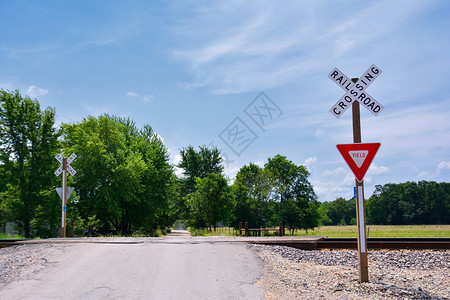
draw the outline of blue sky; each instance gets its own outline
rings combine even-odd
[[[16,90],[38,99],[43,107],[55,107],[58,122],[78,122],[89,115],[96,116],[106,113],[133,119],[139,127],[148,124],[161,136],[171,153],[171,162],[179,162],[179,149],[187,146],[214,145],[221,149],[225,159],[226,174],[232,179],[241,166],[253,162],[261,165],[276,154],[282,154],[297,164],[305,164],[311,173],[310,180],[321,201],[331,201],[339,197],[353,197],[354,177],[336,148],[336,144],[352,143],[351,109],[337,120],[329,111],[344,93],[327,75],[336,67],[349,77],[360,77],[373,63],[383,72],[366,91],[385,107],[377,117],[361,106],[362,142],[380,142],[381,146],[365,178],[365,193],[368,198],[377,184],[427,180],[450,182],[450,0],[389,1],[53,1],[0,1],[0,89]]]

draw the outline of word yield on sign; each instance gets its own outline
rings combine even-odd
[[[337,145],[338,149],[350,168],[359,182],[362,182],[365,175],[371,163],[381,144],[379,143],[356,143],[354,144],[343,144]]]
[[[335,67],[328,76],[332,80],[342,88],[346,92],[330,110],[330,111],[337,119],[349,108],[354,101],[358,101],[376,116],[385,108],[364,90],[383,72],[373,64],[355,83],[339,70]]]

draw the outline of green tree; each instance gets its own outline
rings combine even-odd
[[[189,225],[196,227],[208,227],[210,231],[212,226],[216,231],[216,227],[219,222],[226,223],[230,221],[235,203],[231,189],[228,185],[227,181],[222,174],[209,173],[205,178],[196,177],[196,191],[188,196],[188,201],[187,201],[190,211]]]
[[[134,225],[135,229],[141,229],[145,231],[153,231],[159,228],[170,228],[177,218],[177,213],[175,199],[177,199],[177,194],[176,185],[178,180],[174,173],[173,167],[169,162],[169,152],[162,141],[157,134],[155,134],[150,126],[144,126],[143,130],[140,131],[136,140],[137,151],[141,153],[146,166],[146,170],[141,182],[142,187],[138,196],[140,200],[133,210],[134,214],[130,217],[137,222]]]
[[[176,205],[179,217],[185,219],[189,218],[190,212],[187,203],[188,199],[196,190],[196,178],[204,178],[211,174],[220,174],[223,172],[222,159],[220,152],[217,148],[209,148],[205,146],[200,146],[198,151],[191,146],[189,146],[180,150],[181,162],[176,166],[183,169],[183,175],[178,180],[177,200]]]
[[[367,215],[368,223],[373,224],[398,225],[423,224],[450,224],[450,183],[443,182],[439,183],[433,182],[421,181],[419,182],[409,182],[394,184],[377,185],[374,194],[367,200]]]
[[[183,189],[183,194],[186,195],[195,192],[196,180],[195,178],[206,178],[210,173],[219,174],[223,173],[222,158],[220,155],[220,151],[216,148],[211,149],[205,146],[200,146],[198,152],[191,146],[189,146],[180,150],[181,161],[178,166],[178,167],[183,169],[183,174],[184,176],[182,181]]]
[[[236,217],[236,222],[248,222],[250,227],[258,227],[262,228],[267,227],[270,220],[273,216],[274,212],[274,203],[270,197],[271,188],[269,178],[264,169],[254,164],[251,163],[242,167],[237,174],[233,186],[236,202],[236,206],[234,214]],[[238,223],[234,224],[236,228]]]
[[[76,191],[79,197],[78,210],[83,220],[88,220],[94,216],[100,221],[104,233],[115,232],[127,235],[136,230],[142,230],[148,232],[154,231],[165,219],[173,189],[173,170],[168,161],[169,157],[167,149],[158,137],[149,126],[145,126],[143,130],[138,130],[132,120],[119,118],[112,116],[104,115],[97,118],[93,117],[86,118],[81,123],[67,124],[63,125],[66,151],[76,153],[78,157],[72,164],[78,173],[74,176]]]
[[[331,202],[325,202],[320,204],[322,210],[326,215],[329,220],[328,225],[351,225],[352,219],[356,219],[356,206],[355,199],[351,199],[347,200],[341,197],[340,197],[335,200]]]
[[[278,215],[284,226],[289,226],[292,232],[295,228],[312,229],[318,225],[320,217],[318,211],[317,199],[312,186],[307,179],[309,173],[303,165],[298,166],[284,156],[278,154],[274,158],[269,158],[264,168],[270,179],[272,189],[271,194],[275,202],[278,202]]]
[[[43,234],[50,235],[55,234],[58,222],[57,215],[53,214],[59,202],[56,194],[53,190],[56,178],[53,173],[56,163],[54,157],[58,150],[58,131],[54,128],[55,110],[51,108],[41,110],[39,102],[28,97],[22,97],[18,90],[11,92],[0,90],[0,139],[1,143],[0,162],[0,173],[5,176],[2,180],[2,201],[1,206],[3,213],[8,219],[17,223],[26,238],[36,234]]]

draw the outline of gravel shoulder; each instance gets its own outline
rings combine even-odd
[[[57,253],[63,253],[66,247],[71,246],[67,244],[30,244],[28,245],[22,245],[5,248],[0,249],[0,290],[8,284],[20,278],[29,278],[47,266],[53,264],[47,258]]]
[[[260,284],[264,287],[266,299],[426,299],[450,299],[450,279],[449,268],[450,251],[443,251],[378,250],[369,252],[369,282],[359,284],[357,251],[351,250],[318,250],[308,251],[279,246],[252,245],[251,247],[263,261],[263,274]]]

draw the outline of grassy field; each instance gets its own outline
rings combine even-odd
[[[450,225],[400,225],[396,226],[390,225],[368,225],[366,228],[367,236],[370,237],[450,237]],[[357,237],[357,227],[356,226],[324,226],[311,231],[298,230],[294,235],[305,236],[307,235],[312,236],[345,237]]]
[[[392,225],[368,225],[366,228],[367,236],[370,237],[450,237],[450,225],[400,225],[396,226]],[[357,237],[357,228],[355,224],[354,226],[323,226],[307,232],[304,230],[297,230],[294,235],[297,236],[316,236],[339,237]],[[238,233],[229,228],[218,228],[216,232],[209,233],[206,230],[202,232],[197,232],[198,235],[213,235],[230,236],[235,235]],[[275,233],[270,234],[275,236]]]

